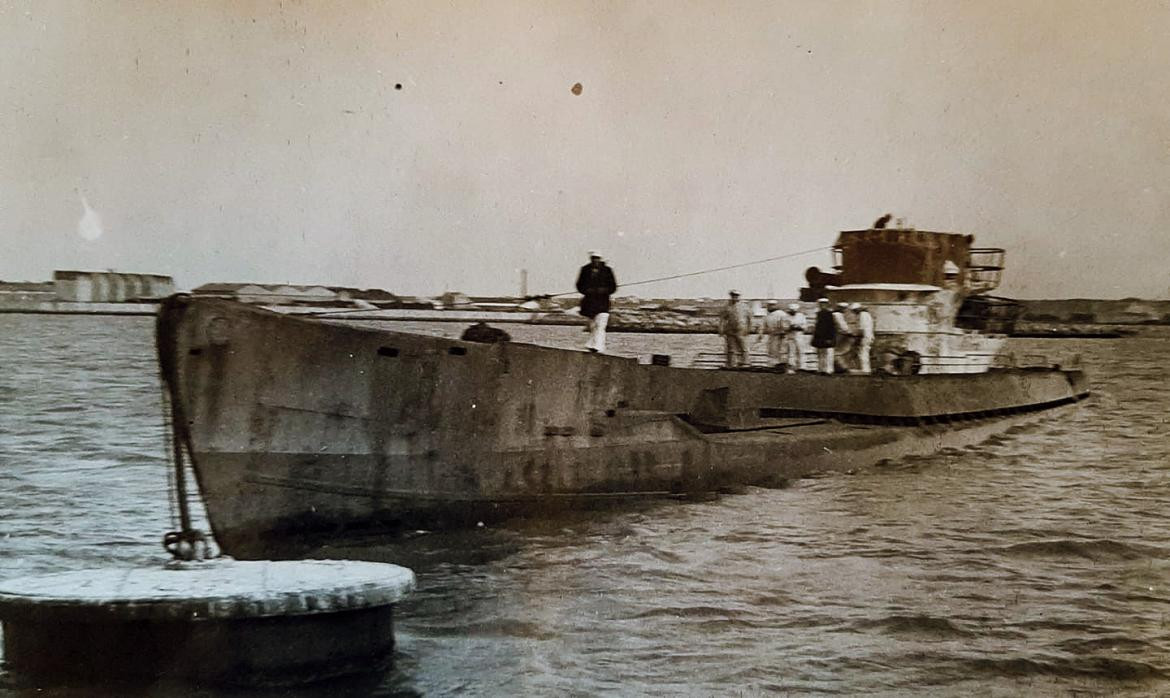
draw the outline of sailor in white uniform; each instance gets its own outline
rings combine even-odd
[[[778,301],[770,300],[767,304],[768,313],[761,324],[757,341],[766,337],[767,343],[766,347],[770,365],[777,368],[785,368],[787,357],[784,344],[790,321],[790,317],[784,310],[780,309]]]
[[[871,373],[871,354],[874,337],[874,320],[868,309],[858,303],[852,303],[850,309],[856,314],[857,336],[855,348],[857,369],[859,373],[867,374]]]
[[[805,316],[800,310],[801,306],[797,303],[791,303],[788,307],[788,321],[783,343],[786,368],[788,373],[793,373],[802,368],[802,362],[804,350],[804,337],[807,330],[807,320]]]

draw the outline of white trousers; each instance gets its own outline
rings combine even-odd
[[[784,360],[787,365],[788,372],[794,372],[802,367],[802,351],[799,334],[794,333],[790,333],[785,336],[783,340]]]
[[[834,362],[834,350],[831,346],[827,348],[817,348],[818,372],[826,374],[833,374],[835,369]]]
[[[610,313],[604,312],[589,319],[588,327],[589,337],[586,343],[586,348],[598,352],[604,352],[605,348],[606,332],[606,328]]]
[[[872,373],[870,356],[873,342],[873,338],[862,338],[858,340],[857,351],[858,365],[860,373],[867,374]]]

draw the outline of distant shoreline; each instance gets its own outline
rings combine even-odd
[[[57,315],[152,316],[156,314],[158,303],[133,303],[115,302],[103,303],[59,301],[42,301],[13,303],[0,300],[0,314],[34,314]]]

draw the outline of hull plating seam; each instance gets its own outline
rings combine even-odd
[[[991,410],[957,413],[947,413],[925,417],[914,417],[874,416],[852,413],[761,408],[758,415],[762,418],[815,418],[853,424],[897,426],[924,426],[941,423],[955,423],[1045,410],[1081,401],[1088,397],[1088,393],[1081,393],[1073,396],[1045,402]]]

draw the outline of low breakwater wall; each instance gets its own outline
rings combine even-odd
[[[116,315],[147,316],[156,315],[158,303],[114,302],[107,303],[101,302],[38,301],[8,300],[0,300],[0,313],[33,314],[103,315]]]

